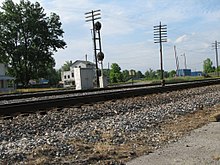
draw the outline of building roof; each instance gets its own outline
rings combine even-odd
[[[79,63],[83,63],[87,65],[94,65],[95,67],[95,64],[89,61],[77,60],[71,65],[73,66],[77,65]]]

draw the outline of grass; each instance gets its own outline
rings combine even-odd
[[[186,76],[184,77],[177,77],[167,78],[165,79],[165,83],[172,83],[179,82],[192,81],[201,80],[208,79],[210,78],[206,78],[202,76],[194,77],[190,76]],[[158,79],[156,80],[152,80],[151,83],[159,83],[162,81]],[[212,78],[214,77],[209,77]]]
[[[165,78],[165,83],[173,83],[178,82],[191,81],[198,80],[209,79],[202,76],[196,76],[198,77],[190,76],[185,76],[183,77],[179,77]],[[150,84],[161,83],[161,80],[159,79],[142,79],[136,80],[137,79],[133,80],[133,83],[143,83],[147,84],[146,83]],[[113,83],[109,85],[119,85],[132,84],[132,79],[128,80],[127,82],[123,82]],[[209,77],[212,78],[218,78],[216,77]]]
[[[29,88],[25,89],[16,89],[15,93],[21,93],[34,92],[47,91],[58,90],[58,88]]]
[[[0,96],[2,94],[11,94],[26,93],[32,93],[37,92],[50,91],[59,90],[63,88],[27,88],[25,89],[16,89],[15,91],[7,92],[0,92]]]

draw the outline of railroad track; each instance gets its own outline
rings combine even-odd
[[[95,89],[83,91],[73,91],[67,90],[69,91],[48,92],[19,95],[6,95],[0,97],[0,101],[17,99],[17,101],[12,103],[4,104],[0,104],[0,115],[10,115],[16,113],[26,113],[35,112],[41,110],[50,109],[56,107],[63,107],[77,105],[87,104],[115,99],[119,99],[129,97],[141,96],[154,93],[159,93],[186,89],[191,88],[211,85],[220,84],[220,79],[210,79],[208,80],[191,81],[186,83],[173,83],[167,84],[163,87],[158,84],[144,85],[136,85],[119,87],[115,87],[103,89]],[[37,99],[35,100],[29,99],[29,101],[18,101],[19,99],[32,98],[38,98],[45,97],[42,99]],[[60,96],[55,98],[53,97],[49,98],[46,96],[52,96],[55,95]]]
[[[31,98],[31,97],[35,98],[40,97],[44,97],[56,95],[66,95],[79,94],[93,92],[109,91],[114,90],[128,89],[135,88],[139,88],[150,87],[159,86],[162,84],[158,83],[154,83],[152,84],[148,84],[130,85],[130,84],[119,86],[114,86],[103,89],[104,88],[98,88],[87,90],[75,90],[71,89],[65,90],[48,91],[42,92],[29,93],[11,94],[6,94],[0,95],[0,101],[5,100],[23,99],[27,98]],[[200,80],[188,81],[185,83],[190,83],[208,81],[217,80],[219,79],[209,79],[205,80]],[[181,84],[185,82],[176,82],[174,83],[166,83],[166,85],[177,84]]]

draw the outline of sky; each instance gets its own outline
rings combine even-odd
[[[102,49],[105,56],[103,62],[104,68],[108,68],[112,63],[116,63],[120,66],[122,70],[129,70],[133,69],[137,71],[139,70],[143,73],[150,68],[154,70],[160,69],[160,59],[159,44],[154,43],[153,26],[157,26],[160,22],[164,25],[167,25],[168,42],[163,43],[163,61],[164,71],[176,70],[176,65],[174,53],[174,45],[176,46],[176,50],[179,61],[180,68],[185,68],[184,54],[185,54],[187,67],[193,71],[198,71],[203,70],[203,61],[208,58],[212,59],[214,67],[216,64],[216,55],[212,45],[216,41],[220,41],[220,0],[130,0],[42,0],[38,1],[48,15],[53,12],[59,15],[62,23],[62,28],[65,32],[63,37],[68,47],[53,54],[56,62],[56,68],[59,69],[66,61],[85,60],[86,53],[89,61],[94,62],[94,57],[93,44],[91,32],[92,27],[91,22],[85,22],[85,13],[94,10],[100,9],[101,17],[100,21],[102,25],[101,31]],[[14,0],[17,4],[20,0]],[[34,3],[36,0],[29,0]],[[0,0],[1,5],[4,0]]]

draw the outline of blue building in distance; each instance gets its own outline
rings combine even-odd
[[[191,76],[191,69],[178,69],[176,74],[178,77],[187,76]]]
[[[203,76],[203,72],[201,71],[194,71],[196,72],[191,72],[191,76]]]
[[[178,77],[187,76],[201,76],[204,74],[200,71],[191,72],[191,69],[178,69],[176,73],[176,74]]]

